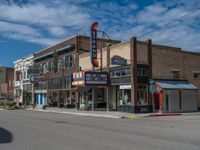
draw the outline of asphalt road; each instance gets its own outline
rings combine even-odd
[[[162,117],[130,120],[126,119],[114,119],[91,117],[87,117],[71,115],[25,111],[24,110],[12,111],[0,110],[0,150],[161,150],[200,150],[200,115],[194,115],[170,117]]]

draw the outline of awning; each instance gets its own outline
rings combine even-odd
[[[157,80],[155,81],[161,88],[166,89],[184,89],[193,90],[197,90],[198,88],[192,84],[186,81],[180,81],[166,80]]]
[[[77,91],[81,93],[85,93],[90,91],[91,87],[79,87],[78,86]]]

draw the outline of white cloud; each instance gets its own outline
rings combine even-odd
[[[6,22],[0,21],[0,32],[5,33],[11,32],[12,33],[18,33],[26,35],[39,36],[41,35],[39,31],[39,30],[33,28],[27,25],[25,25],[13,23]]]
[[[36,4],[32,5],[28,4],[21,7],[17,5],[10,5],[12,6],[6,5],[1,5],[0,8],[1,12],[0,15],[0,19],[18,22],[37,25],[57,26],[66,26],[64,27],[73,26],[80,26],[84,24],[88,21],[89,17],[88,15],[83,12],[80,12],[78,8],[77,7],[73,5],[67,4],[63,6],[62,5],[58,7],[47,6],[43,4]]]
[[[52,26],[54,27],[48,27],[48,31],[54,36],[60,37],[65,35],[69,34],[67,30],[68,29],[66,29],[62,27],[56,26]]]
[[[200,10],[190,15],[185,17],[179,21],[175,21],[175,22],[167,26],[161,28],[157,28],[172,21],[179,17],[183,16],[190,13],[191,8],[198,8],[198,6],[189,7],[185,5],[185,0],[184,3],[180,1],[175,8],[171,3],[169,8],[169,3],[162,2],[154,4],[147,6],[143,9],[134,14],[130,15],[125,18],[119,18],[122,24],[117,24],[112,26],[112,28],[106,28],[109,29],[108,33],[112,33],[112,37],[118,38],[124,40],[128,40],[132,36],[137,36],[141,40],[145,40],[151,38],[154,43],[166,45],[173,46],[192,51],[196,51],[200,52],[200,45],[197,39],[200,39],[200,24],[199,20]],[[153,32],[147,33],[152,30],[154,30]],[[124,28],[124,24],[126,24],[126,28]],[[194,2],[193,0],[193,4],[197,4]]]
[[[70,0],[55,0],[51,1],[41,0],[30,0],[30,3],[23,5],[16,5],[13,0],[12,1],[12,5],[7,5],[3,3],[0,6],[0,20],[5,23],[0,23],[0,33],[7,33],[7,37],[19,39],[40,44],[51,45],[59,40],[74,34],[88,33],[91,22],[95,21],[99,21],[99,29],[105,30],[108,35],[114,38],[126,41],[132,36],[137,36],[141,35],[173,20],[188,13],[190,9],[199,7],[198,4],[198,0],[182,0],[160,1],[147,6],[141,7],[130,0],[126,0],[123,5],[115,1],[108,1],[104,2],[92,0],[76,0],[78,1]],[[176,46],[185,49],[199,51],[200,48],[198,40],[200,37],[199,33],[200,29],[199,19],[200,11],[170,25],[138,38],[143,39],[151,38],[154,43]]]

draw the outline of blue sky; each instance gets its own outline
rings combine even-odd
[[[130,37],[137,36],[141,41],[149,38],[153,39],[153,43],[168,45],[180,47],[184,50],[200,52],[200,10],[197,11],[163,28],[158,29],[161,26],[179,17],[183,16],[200,7],[200,3],[199,0],[165,0],[167,1],[152,0],[74,0],[0,0],[0,49],[1,53],[0,58],[0,65],[9,66],[13,66],[13,61],[47,47],[76,34],[80,34],[89,35],[89,27],[92,22],[97,21],[99,22],[99,28],[104,31],[112,38],[124,41],[128,41]],[[154,29],[156,29],[155,31],[148,34],[144,34]]]

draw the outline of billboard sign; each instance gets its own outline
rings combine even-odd
[[[107,86],[108,84],[108,73],[106,72],[85,72],[85,85],[92,86]]]
[[[90,59],[91,63],[94,67],[98,67],[99,65],[99,63],[97,59],[97,34],[98,22],[94,22],[91,26],[91,27],[90,31],[91,29],[90,44]]]

